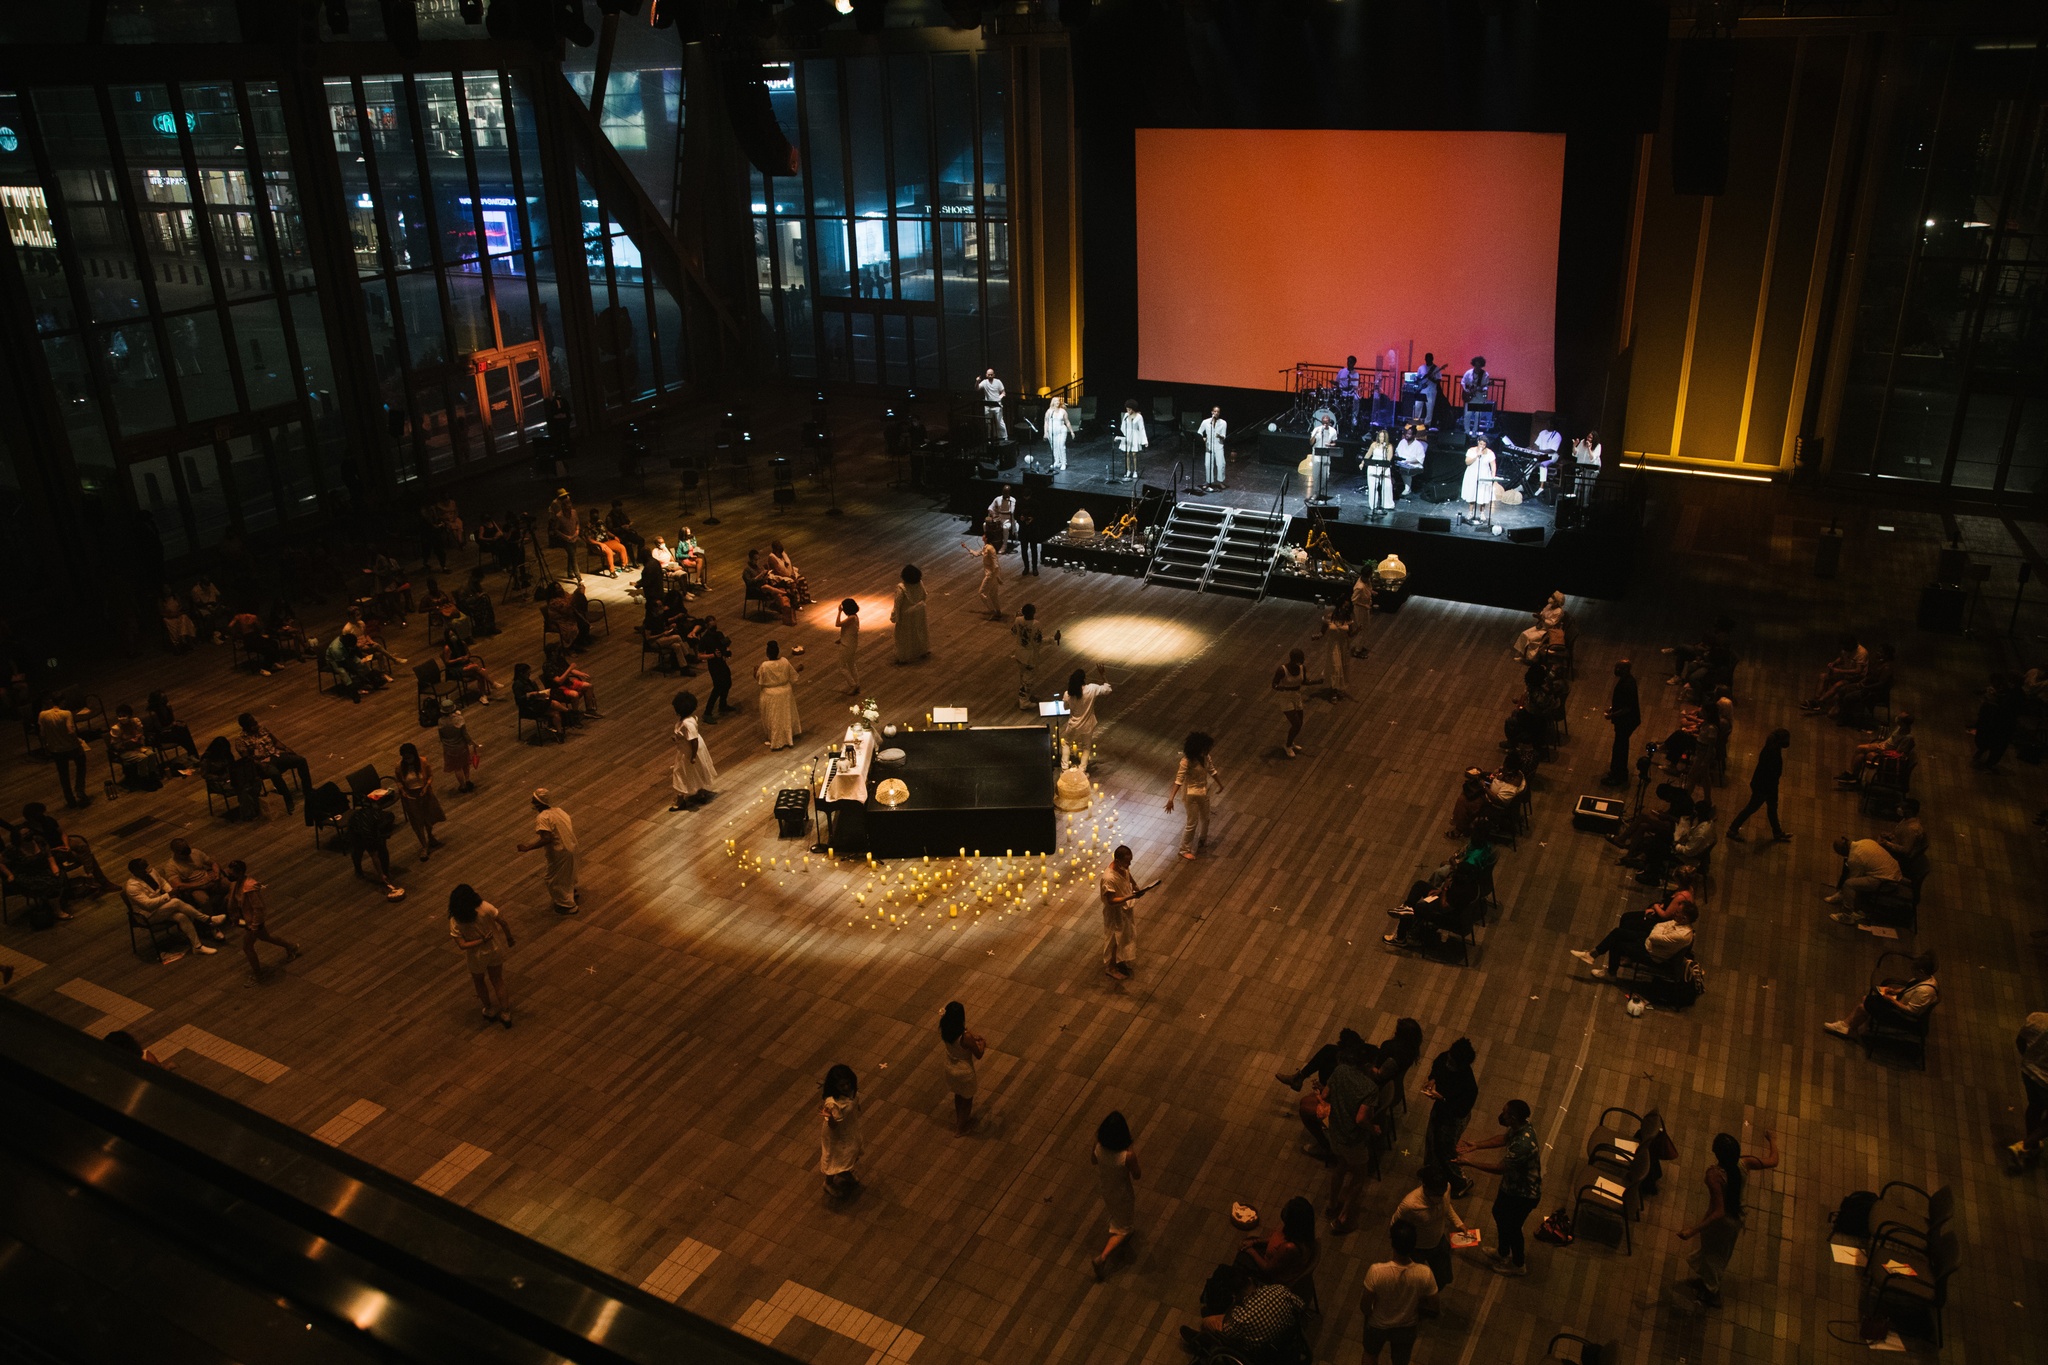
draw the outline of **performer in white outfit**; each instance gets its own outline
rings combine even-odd
[[[1470,435],[1491,427],[1490,381],[1484,356],[1475,356],[1470,367],[1460,378],[1464,430]]]
[[[1480,433],[1465,454],[1466,469],[1461,490],[1461,498],[1467,503],[1469,520],[1477,521],[1484,506],[1490,518],[1497,476],[1496,459],[1484,435]]]
[[[839,631],[838,651],[840,668],[847,685],[847,695],[857,696],[860,691],[858,664],[858,646],[860,626],[859,605],[855,598],[842,599],[835,621],[835,628]]]
[[[1144,419],[1135,400],[1128,400],[1120,421],[1119,448],[1124,452],[1125,468],[1123,476],[1124,481],[1135,481],[1139,474],[1139,452],[1146,448],[1149,443]]]
[[[1049,400],[1044,420],[1044,434],[1051,451],[1052,469],[1056,472],[1067,469],[1066,447],[1073,430],[1070,416],[1063,398],[1055,396]]]
[[[1369,511],[1391,511],[1394,502],[1393,483],[1393,466],[1395,451],[1384,430],[1375,429],[1373,441],[1365,453]]]
[[[1563,441],[1562,434],[1552,428],[1546,428],[1536,433],[1532,443],[1534,449],[1543,455],[1539,466],[1541,486],[1539,492],[1546,490],[1554,477],[1561,477],[1559,465]]]
[[[1004,484],[987,509],[987,528],[995,543],[998,553],[1006,551],[1016,532],[1017,503],[1010,485]]]
[[[1437,400],[1442,369],[1434,360],[1433,353],[1425,353],[1422,364],[1414,374],[1418,395],[1413,416],[1422,421],[1426,427],[1434,427],[1434,410]]]
[[[1333,417],[1326,414],[1311,431],[1309,502],[1327,499],[1330,474],[1330,463],[1338,442],[1338,434]]]
[[[1419,425],[1412,425],[1404,430],[1403,439],[1395,445],[1395,456],[1408,487],[1412,489],[1423,475],[1427,455],[1426,430]]]
[[[993,368],[988,368],[976,386],[982,397],[986,440],[991,444],[1007,439],[1007,431],[1002,408],[1006,392],[1003,384]]]
[[[1095,681],[1091,682],[1083,670],[1075,669],[1069,677],[1064,698],[1069,712],[1062,735],[1078,754],[1092,750],[1099,725],[1097,710],[1098,698],[1113,691],[1112,685],[1106,680],[1106,668],[1098,665]]]
[[[980,547],[968,547],[968,552],[979,559],[983,573],[978,589],[978,595],[986,606],[991,620],[1003,620],[1004,616],[1000,600],[1001,586],[1001,575],[997,551],[992,540],[985,536]]]
[[[674,754],[672,767],[673,811],[689,809],[709,800],[715,793],[709,784],[717,778],[717,772],[702,738],[696,717],[697,701],[695,693],[683,691],[675,694],[672,703],[677,719],[672,731]]]
[[[1572,450],[1575,480],[1571,490],[1585,497],[1599,476],[1602,464],[1602,447],[1598,430],[1590,430],[1575,443]]]
[[[1212,407],[1209,415],[1199,424],[1198,433],[1204,444],[1205,458],[1205,488],[1213,490],[1225,488],[1226,470],[1225,443],[1228,427],[1219,407]]]

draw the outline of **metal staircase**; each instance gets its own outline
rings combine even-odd
[[[1283,544],[1292,518],[1285,513],[1250,510],[1197,502],[1177,502],[1158,538],[1145,576],[1146,582],[1263,598],[1278,548]]]

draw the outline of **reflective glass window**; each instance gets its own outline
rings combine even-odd
[[[178,455],[185,484],[185,500],[197,538],[197,547],[204,548],[219,543],[229,529],[230,517],[225,485],[220,477],[217,452],[212,444],[186,449]]]
[[[17,94],[0,90],[0,129],[10,130],[10,136],[0,136],[0,214],[25,287],[38,331],[46,332],[68,329],[77,323],[47,193],[22,133],[23,123]]]
[[[921,216],[931,212],[926,64],[924,56],[896,56],[889,59],[890,85],[890,131],[894,186],[893,203],[898,213]]]
[[[96,321],[112,321],[139,316],[145,310],[142,285],[121,203],[121,191],[112,170],[104,128],[94,92],[81,88],[43,88],[33,91],[33,101],[52,169],[57,177],[88,308]]]
[[[839,83],[835,59],[812,59],[802,62],[804,76],[803,109],[807,124],[805,162],[809,172],[813,212],[824,214],[845,214],[847,201],[839,108]]]
[[[217,315],[210,310],[169,317],[164,323],[170,346],[172,363],[186,422],[204,421],[239,409],[226,348]]]
[[[290,295],[287,302],[301,362],[300,393],[333,396],[334,380],[318,296],[311,292]]]
[[[227,441],[229,473],[234,485],[234,496],[243,530],[251,532],[261,531],[275,525],[278,519],[268,454],[268,430],[259,429],[258,436],[240,435],[232,437]]]
[[[230,310],[244,385],[252,407],[259,409],[290,402],[297,390],[285,341],[284,325],[276,300],[259,300],[236,305]]]
[[[162,429],[172,424],[172,413],[167,385],[153,330],[146,322],[99,329],[93,337],[101,353],[104,371],[109,377],[115,417],[124,435],[133,435]]]
[[[76,336],[50,337],[43,342],[45,363],[62,417],[74,463],[82,469],[112,469],[114,462],[96,394],[97,387],[89,371],[84,340]]]

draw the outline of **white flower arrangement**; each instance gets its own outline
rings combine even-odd
[[[862,726],[872,728],[879,719],[879,705],[875,698],[869,697],[854,705],[849,706],[849,711]]]

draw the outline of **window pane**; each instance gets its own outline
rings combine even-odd
[[[1952,482],[1952,487],[1986,491],[1993,487],[2000,452],[2014,399],[2004,394],[1977,392],[1969,397]]]
[[[106,40],[113,43],[235,43],[241,38],[235,5],[228,0],[179,0],[175,3],[162,3],[158,0],[107,0],[104,19]]]
[[[197,533],[197,545],[202,549],[219,543],[228,529],[229,515],[225,488],[219,476],[217,455],[213,446],[208,445],[180,452],[180,465],[185,481],[186,499]]]
[[[818,378],[826,380],[844,380],[849,372],[849,356],[846,337],[846,322],[844,313],[827,311],[821,315],[822,344],[818,367]]]
[[[55,331],[76,325],[46,192],[26,142],[17,136],[0,140],[0,209],[39,331]],[[12,91],[0,91],[0,127],[17,130],[23,126],[18,96]]]
[[[988,244],[985,266],[986,276],[988,365],[994,365],[1002,375],[1014,372],[1015,335],[1009,276],[1008,242],[1010,225],[1004,220],[988,220],[983,225]]]
[[[848,327],[850,337],[854,382],[871,385],[877,382],[877,348],[879,339],[875,314],[857,310],[849,316]]]
[[[855,214],[861,216],[885,214],[890,191],[885,178],[884,147],[888,127],[883,114],[881,86],[881,59],[877,57],[853,57],[846,60],[845,69],[848,88],[849,122]]]
[[[819,294],[824,296],[841,298],[850,296],[853,292],[847,222],[842,219],[821,219],[815,221]]]
[[[190,545],[171,474],[170,461],[164,456],[133,463],[129,468],[136,507],[152,519],[167,559],[180,558],[189,552]]]
[[[112,399],[119,427],[128,435],[162,429],[172,424],[168,391],[154,337],[147,324],[132,324],[103,330],[97,334],[112,380]]]
[[[502,344],[507,346],[524,344],[536,340],[528,282],[524,275],[525,262],[523,257],[500,258],[493,260],[493,280]]]
[[[941,213],[972,213],[975,202],[974,132],[975,126],[971,59],[963,54],[941,54],[931,57],[937,152],[938,195]]]
[[[218,319],[212,310],[166,318],[165,327],[172,350],[172,362],[187,423],[201,421],[237,410],[239,406]]]
[[[443,364],[448,358],[446,338],[442,327],[440,302],[433,274],[421,272],[398,277],[396,285],[405,331],[407,352],[412,367],[417,370]]]
[[[43,344],[46,362],[54,392],[61,411],[74,463],[82,469],[113,469],[114,462],[87,367],[83,342],[73,335],[46,339]]]
[[[654,290],[655,320],[659,338],[661,381],[664,388],[674,388],[683,382],[687,340],[684,333],[682,311],[675,299],[666,289],[657,286]]]
[[[242,528],[246,531],[260,531],[276,524],[277,512],[270,474],[270,465],[255,439],[247,435],[231,437],[227,442],[231,475]]]
[[[75,240],[72,246],[81,267],[88,308],[95,320],[112,321],[138,316],[143,310],[142,291],[110,162],[102,122],[92,91],[81,89],[38,89],[33,101]]]
[[[159,304],[167,313],[208,305],[213,299],[193,207],[194,197],[183,168],[177,128],[167,88],[161,85],[119,86],[109,90],[115,123],[128,164],[133,197],[142,221],[144,248],[155,277]],[[185,111],[186,129],[196,128],[196,114]]]
[[[931,247],[931,225],[922,220],[899,220],[896,225],[896,253],[901,298],[908,300],[930,300],[934,298],[934,266]]]
[[[289,296],[288,305],[302,368],[299,392],[315,396],[314,401],[333,401],[334,381],[322,316],[317,295],[302,293]]]
[[[868,298],[889,298],[893,292],[892,270],[888,226],[886,219],[860,219],[853,223],[857,270],[856,287],[860,296]]]
[[[478,256],[477,236],[471,213],[460,117],[453,79],[447,76],[422,76],[415,81],[420,103],[421,132],[425,141],[432,193],[432,205],[441,244],[440,261],[445,265]]]
[[[482,276],[457,269],[445,272],[451,312],[449,320],[455,354],[459,356],[497,348],[484,294]]]
[[[553,383],[558,387],[567,383],[567,362],[560,329],[559,287],[552,252],[540,251],[534,254],[533,274],[538,312],[535,321],[536,338],[547,351]]]
[[[295,380],[289,369],[289,356],[284,339],[283,324],[276,300],[261,300],[237,305],[230,310],[245,387],[251,407],[259,409],[293,401],[296,390]]]
[[[975,256],[975,224],[972,220],[944,219],[937,224],[941,247],[942,293],[946,318],[947,383],[965,389],[982,369],[979,289]]]
[[[842,214],[847,211],[839,115],[837,65],[831,58],[804,61],[804,110],[808,123],[806,161],[810,172],[813,210],[825,214]]]
[[[515,76],[511,86],[511,102],[513,110],[515,142],[526,199],[528,229],[536,248],[550,245],[544,199],[542,195],[543,178],[531,103],[521,86],[519,78]]]
[[[880,381],[883,385],[898,386],[908,383],[907,324],[908,318],[900,313],[883,316],[883,340]]]
[[[929,146],[926,99],[926,59],[922,55],[898,56],[890,58],[890,109],[894,182],[894,203],[898,212],[921,216],[931,214]]]
[[[913,315],[910,320],[912,325],[911,338],[914,371],[911,382],[918,385],[937,385],[943,383],[943,372],[939,357],[937,321],[935,317]]]
[[[1007,216],[1007,176],[1004,139],[1006,55],[1001,50],[983,54],[978,63],[981,79],[981,101],[983,214],[993,218]]]
[[[396,78],[365,79],[364,90],[370,144],[377,160],[377,178],[381,201],[379,230],[392,251],[392,267],[400,271],[430,267],[433,262],[433,241],[419,176],[419,165],[411,133],[412,116],[402,82]]]
[[[292,519],[314,511],[317,499],[312,452],[303,424],[291,422],[269,428],[271,456],[277,467],[278,478],[284,489],[286,519]]]

